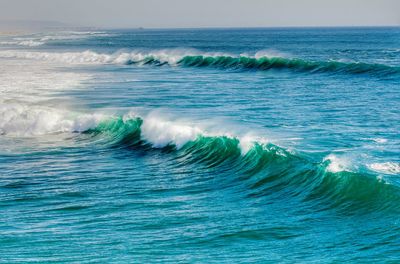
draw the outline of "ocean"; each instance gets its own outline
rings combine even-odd
[[[0,36],[0,263],[352,263],[400,262],[400,27],[379,28],[168,29],[60,31]]]

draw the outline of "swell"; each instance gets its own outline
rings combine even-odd
[[[271,143],[254,141],[245,142],[245,139],[226,135],[208,135],[197,130],[181,133],[180,136],[186,136],[185,140],[180,142],[177,137],[169,136],[171,130],[176,131],[177,127],[170,128],[164,124],[159,128],[146,124],[147,121],[139,117],[131,119],[126,119],[119,117],[100,122],[94,129],[85,130],[85,134],[111,146],[117,148],[150,150],[148,149],[160,148],[167,155],[171,155],[178,166],[185,166],[189,164],[201,164],[208,169],[222,169],[230,175],[232,184],[245,186],[245,197],[250,198],[276,196],[293,197],[305,203],[310,203],[315,210],[334,210],[347,214],[354,214],[375,212],[400,213],[400,206],[398,202],[400,197],[400,190],[397,186],[390,184],[379,178],[378,174],[346,171],[333,171],[328,169],[333,161],[329,159],[318,162],[314,162],[309,158],[301,154],[292,152]]]
[[[197,51],[163,50],[148,52],[135,51],[131,52],[119,52],[111,54],[101,53],[97,53],[92,51],[56,53],[48,52],[38,52],[16,51],[0,51],[0,57],[8,58],[36,59],[72,63],[95,64],[105,64],[146,65],[161,66],[165,65],[185,67],[207,67],[231,70],[252,70],[256,71],[279,70],[288,70],[296,72],[315,73],[332,73],[355,74],[367,74],[380,77],[384,77],[396,75],[400,75],[400,67],[383,64],[359,62],[345,62],[329,60],[327,61],[314,61],[297,58],[291,58],[271,56],[246,56],[242,55],[238,56],[219,53],[201,53]]]

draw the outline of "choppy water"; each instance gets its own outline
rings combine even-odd
[[[256,262],[400,262],[400,28],[351,28],[345,29],[156,30],[63,32],[0,37],[0,262],[74,262],[78,263],[195,262]]]

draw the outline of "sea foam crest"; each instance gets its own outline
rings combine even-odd
[[[267,142],[266,140],[249,134],[242,136],[234,135],[234,134],[222,131],[214,126],[214,127],[210,124],[205,125],[197,124],[193,124],[193,122],[176,120],[171,120],[160,115],[158,111],[154,111],[146,116],[143,120],[143,123],[141,127],[141,135],[143,139],[152,144],[153,147],[160,148],[170,145],[174,145],[179,149],[187,143],[196,140],[199,136],[208,137],[215,137],[224,136],[230,138],[237,138],[239,141],[239,147],[243,155],[247,153],[254,145],[256,143],[263,143]]]
[[[67,111],[41,106],[33,106],[17,104],[2,104],[0,107],[0,134],[11,136],[24,137],[37,136],[56,133],[71,132],[83,132],[98,125],[101,120],[104,120],[105,116],[101,114],[78,114]]]
[[[120,118],[116,115],[99,113],[79,113],[42,106],[32,105],[25,105],[15,103],[0,105],[0,135],[16,137],[32,137],[58,133],[81,133],[89,131],[98,127],[101,123]],[[123,122],[128,124],[131,120],[139,119],[144,120],[140,127],[140,135],[141,139],[149,143],[155,148],[162,148],[173,144],[178,150],[188,143],[194,141],[200,137],[220,137],[222,136],[238,140],[238,147],[243,155],[246,155],[256,144],[264,146],[269,142],[265,139],[248,134],[243,136],[236,136],[230,133],[224,133],[206,130],[202,126],[176,120],[172,120],[161,117],[158,113],[150,113],[144,119],[132,112],[130,112],[122,116]],[[345,171],[350,172],[357,170],[354,166],[349,158],[341,157],[331,153],[322,160],[326,165],[326,171],[336,173]],[[367,164],[367,167],[379,173],[392,174],[400,174],[400,164],[393,162]],[[275,154],[282,156],[286,156],[283,150]]]
[[[43,41],[34,40],[30,39],[26,39],[28,40],[12,41],[2,41],[1,40],[0,45],[13,45],[24,46],[35,47],[40,46],[46,43]]]
[[[85,132],[91,129],[95,129],[100,123],[117,117],[116,115],[99,113],[79,113],[42,106],[32,105],[15,104],[2,104],[0,107],[0,134],[9,136],[20,137],[31,137],[57,133],[77,133]],[[189,142],[194,141],[201,136],[206,137],[214,137],[225,136],[231,138],[237,138],[239,141],[239,148],[244,156],[256,143],[261,144],[266,143],[266,139],[261,139],[248,134],[241,137],[218,131],[210,131],[192,123],[184,122],[177,120],[172,120],[159,116],[156,112],[148,114],[143,119],[132,111],[122,116],[122,120],[126,123],[130,120],[141,118],[143,122],[140,128],[141,132],[141,138],[152,145],[155,148],[162,148],[169,145],[173,145],[179,149]]]
[[[327,155],[329,156],[324,157],[323,162],[328,164],[327,165],[326,170],[330,172],[335,173],[345,171],[351,171],[351,163],[349,160],[349,159],[342,157],[337,157],[339,156],[332,154]]]
[[[195,140],[198,136],[205,133],[201,129],[195,126],[186,125],[179,122],[173,121],[164,120],[152,114],[150,114],[144,121],[141,129],[142,137],[149,142],[155,147],[164,147],[168,145],[173,144],[178,148],[180,148],[186,144],[187,142]]]
[[[393,174],[400,174],[400,163],[390,162],[385,162],[381,163],[373,163],[368,165],[369,168],[375,171],[380,173]]]
[[[81,52],[62,52],[64,53],[50,52],[26,51],[12,50],[0,51],[0,57],[5,58],[31,59],[77,64],[115,64],[146,63],[153,60],[162,63],[166,63],[173,66],[178,64],[184,57],[193,56],[205,56],[209,57],[228,56],[234,56],[230,54],[216,52],[210,53],[202,53],[193,49],[164,49],[166,50],[146,51],[118,52],[110,54],[103,53],[99,53],[89,50]]]

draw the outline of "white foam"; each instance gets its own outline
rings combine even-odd
[[[400,174],[400,163],[390,162],[385,162],[383,163],[373,163],[368,165],[369,168],[377,172],[389,174]]]
[[[1,40],[0,45],[13,45],[26,46],[33,47],[40,46],[46,43],[42,41],[37,41],[29,39],[28,40],[14,41],[2,41]]]
[[[60,33],[75,35],[102,35],[100,36],[106,35],[110,35],[107,32],[103,31],[63,31]]]
[[[153,53],[134,52],[130,53],[117,53],[111,54],[97,53],[89,50],[82,52],[66,52],[62,53],[50,52],[21,51],[10,50],[8,51],[0,51],[0,57],[5,58],[31,59],[76,64],[125,64],[129,62],[141,62],[150,57],[156,59],[161,62],[166,62],[172,65],[174,65],[184,56],[177,53],[168,53],[161,51]]]
[[[328,162],[328,166],[326,168],[327,171],[335,173],[345,171],[351,171],[351,164],[350,160],[343,157],[339,157],[333,154],[330,154],[323,159],[323,162]]]
[[[28,102],[38,102],[48,99],[53,96],[54,92],[76,89],[82,87],[82,82],[92,77],[88,74],[75,72],[57,71],[52,69],[52,65],[43,62],[14,60],[10,60],[2,59],[0,65],[0,104],[3,102],[13,100]]]
[[[54,32],[43,36],[39,36],[38,39],[45,42],[55,40],[68,40],[83,39],[88,38],[94,36],[103,36],[101,37],[107,36],[111,36],[113,35],[106,32],[96,31],[63,31],[61,32]]]
[[[79,114],[67,111],[41,106],[14,104],[2,104],[0,107],[0,134],[18,137],[27,137],[50,134],[68,132],[82,132],[97,126],[100,121],[106,118],[103,114]]]
[[[67,109],[60,109],[32,104],[10,103],[4,103],[0,105],[0,134],[15,137],[31,137],[62,133],[83,132],[98,126],[100,122],[113,118],[113,115],[98,113],[83,113],[73,112]],[[144,116],[141,128],[141,137],[148,142],[155,148],[161,148],[170,145],[174,145],[179,149],[189,142],[196,140],[199,136],[212,137],[225,136],[229,138],[237,138],[242,155],[246,154],[253,148],[255,144],[264,144],[268,140],[249,134],[242,136],[235,136],[231,133],[220,132],[214,125],[215,131],[206,130],[201,124],[195,124],[192,122],[168,118],[157,110]],[[141,116],[132,111],[122,116],[124,121],[135,119]],[[281,155],[286,155],[283,153],[277,153]],[[207,124],[209,128],[211,124]]]
[[[158,117],[154,114],[151,114],[145,118],[142,127],[141,126],[142,137],[149,142],[155,147],[164,147],[171,144],[175,144],[178,149],[185,145],[187,142],[195,140],[199,135],[204,135],[205,133],[200,128],[180,123],[179,121],[172,121],[164,120]]]
[[[55,98],[61,99],[53,94],[61,91],[81,88],[82,81],[90,78],[90,75],[82,73],[61,71],[56,71],[51,64],[42,62],[21,60],[12,60],[2,59],[0,65],[0,134],[11,136],[32,136],[63,132],[81,132],[93,126],[99,118],[99,115],[83,114],[75,114],[70,111],[59,103],[57,103],[57,109],[51,106],[51,100]],[[67,95],[62,98],[66,99]]]
[[[373,141],[377,143],[387,143],[388,140],[384,138],[372,138]]]
[[[239,139],[239,146],[242,155],[246,155],[256,144],[262,144],[260,145],[267,144],[269,141],[270,143],[270,140],[265,138],[266,137],[261,137],[257,136],[252,133],[247,133],[246,135],[236,137]],[[282,153],[276,153],[280,155],[285,155]]]
[[[239,140],[239,144],[238,146],[242,155],[246,155],[254,146],[256,144],[265,144],[269,142],[266,138],[260,137],[252,133],[243,134],[238,131],[235,132],[233,128],[226,132],[220,122],[216,123],[207,119],[207,123],[188,121],[190,120],[180,120],[175,118],[167,117],[166,114],[159,111],[154,111],[144,117],[141,129],[141,135],[143,139],[152,144],[153,147],[160,148],[170,145],[175,145],[178,149],[182,147],[187,143],[196,140],[199,136],[210,137],[226,137]],[[137,117],[137,114],[128,114],[129,118]],[[283,153],[277,153],[280,155],[286,155]]]
[[[20,42],[19,41],[18,45],[27,46],[33,47],[38,46],[40,46],[44,44],[45,43],[41,41],[29,40],[25,40]]]
[[[60,32],[54,32],[46,33],[46,35],[40,34],[36,34],[25,36],[14,37],[6,41],[0,41],[0,45],[11,45],[24,46],[35,47],[43,45],[50,41],[65,40],[85,39],[94,36],[110,36],[112,35],[105,32],[96,31],[90,32],[92,31],[79,32],[81,31],[62,31]]]
[[[246,136],[241,137],[239,143],[239,145],[241,152],[242,155],[246,155],[254,146],[257,140],[253,136],[249,135],[244,135]]]
[[[266,49],[268,50],[262,50],[255,53],[254,58],[258,59],[263,58],[283,58],[288,57],[288,55],[279,51],[270,49]]]

